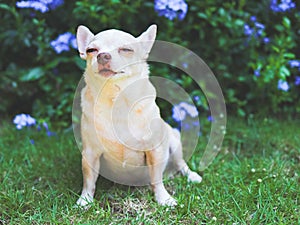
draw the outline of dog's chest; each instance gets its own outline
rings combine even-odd
[[[87,118],[89,125],[93,127],[96,131],[98,138],[102,138],[124,145],[129,149],[140,150],[149,147],[149,144],[145,145],[145,138],[151,135],[151,125],[154,119],[160,118],[159,110],[155,102],[155,92],[152,86],[137,89],[133,86],[123,89],[118,85],[114,84],[107,84],[99,90],[99,92],[95,95],[88,87],[83,94],[83,112]]]

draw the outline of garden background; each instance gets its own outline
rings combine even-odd
[[[166,223],[219,223],[252,224],[276,221],[280,224],[299,224],[299,177],[300,143],[299,139],[300,85],[300,3],[289,0],[237,1],[209,0],[199,1],[167,0],[145,1],[109,0],[105,1],[93,0],[70,1],[56,0],[37,0],[27,1],[1,0],[0,5],[1,24],[0,29],[1,50],[0,75],[0,119],[0,223],[71,223],[101,221],[105,224],[114,223],[163,223],[161,217],[167,214]],[[110,28],[120,29],[138,35],[153,23],[158,25],[158,39],[178,44],[192,50],[204,60],[214,73],[223,91],[229,116],[227,133],[221,153],[205,173],[203,186],[193,188],[179,178],[169,182],[169,186],[180,184],[174,192],[181,192],[179,209],[156,212],[152,196],[134,189],[129,191],[124,187],[114,186],[116,190],[110,190],[111,183],[99,184],[98,203],[90,212],[78,212],[72,206],[80,190],[80,154],[72,136],[72,106],[75,90],[84,70],[85,64],[78,55],[75,36],[76,28],[82,24],[88,26],[94,33]],[[180,71],[165,65],[151,64],[151,73],[174,80],[190,94],[199,113],[201,129],[199,149],[204,149],[208,133],[212,122],[205,96],[189,76]],[[161,100],[160,105],[164,118],[176,127],[178,122],[172,113],[172,107]],[[200,156],[195,155],[189,164],[196,170]],[[119,195],[130,195],[121,205]],[[270,178],[276,176],[289,178],[275,181]],[[239,190],[241,194],[240,201],[233,197]],[[223,186],[220,175],[225,171],[222,178],[228,182]],[[115,194],[103,196],[107,189]],[[183,199],[189,191],[188,203]],[[218,190],[223,190],[224,195],[218,195]],[[145,197],[149,202],[138,202]],[[268,193],[268,197],[261,195],[264,191]],[[83,213],[81,220],[76,216]],[[271,183],[261,185],[266,180]]]

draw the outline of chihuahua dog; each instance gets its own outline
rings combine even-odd
[[[160,205],[174,206],[178,203],[166,190],[163,183],[163,173],[169,163],[184,175],[192,182],[201,182],[202,178],[197,173],[190,170],[183,158],[179,131],[172,128],[165,122],[161,118],[159,109],[155,102],[156,96],[156,91],[149,79],[149,69],[146,61],[156,38],[157,25],[152,25],[143,33],[137,37],[122,31],[113,29],[103,31],[95,35],[86,27],[81,25],[77,31],[77,40],[80,57],[86,61],[86,68],[84,76],[86,86],[82,89],[81,98],[82,116],[81,120],[82,154],[83,189],[77,205],[85,207],[93,201],[96,183],[99,174],[115,182],[128,185],[140,185],[151,184],[156,200]]]

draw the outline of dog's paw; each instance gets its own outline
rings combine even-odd
[[[167,199],[162,205],[166,206],[173,207],[177,205],[177,201],[172,197],[171,197]]]
[[[93,202],[93,198],[91,196],[87,195],[85,196],[79,196],[81,197],[77,200],[76,205],[77,207],[82,208],[86,210],[90,208],[90,207]]]
[[[187,176],[188,182],[199,183],[202,181],[202,177],[198,174],[196,172],[190,171],[188,174],[188,178]]]
[[[172,197],[169,195],[164,197],[158,198],[157,199],[158,204],[162,205],[163,206],[168,206],[173,207],[177,205],[177,201]]]

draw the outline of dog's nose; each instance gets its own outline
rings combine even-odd
[[[110,62],[111,58],[111,55],[108,53],[104,53],[106,52],[102,53],[101,53],[97,55],[97,62],[102,65],[104,65]]]

